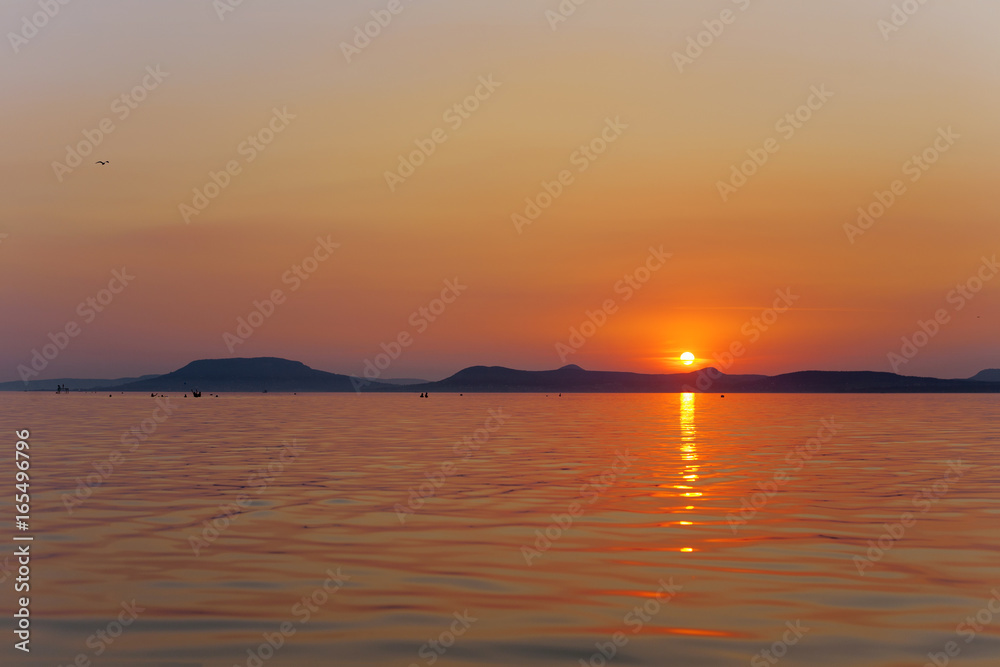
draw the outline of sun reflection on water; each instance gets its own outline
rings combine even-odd
[[[692,482],[699,479],[698,471],[701,466],[697,465],[698,455],[695,440],[696,435],[695,416],[696,394],[692,393],[685,393],[680,395],[681,459],[687,462],[682,477],[686,481]],[[681,488],[692,488],[690,487],[677,487]]]
[[[684,393],[679,395],[679,410],[681,441],[681,459],[686,463],[680,477],[686,482],[693,483],[699,479],[698,453],[696,443],[695,411],[696,405],[696,393]],[[685,484],[677,484],[674,488],[684,491],[680,497],[691,498],[701,497],[703,494],[694,490],[695,487]],[[680,521],[679,526],[694,526],[696,522],[688,521]],[[684,547],[679,550],[684,553],[692,553],[696,550],[691,547]],[[695,506],[687,506],[685,510],[693,510]]]

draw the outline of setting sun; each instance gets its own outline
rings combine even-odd
[[[0,582],[16,577],[14,612],[4,609],[0,667],[32,667],[31,651],[70,665],[191,663],[323,667],[331,654],[366,667],[465,667],[660,664],[668,654],[685,667],[814,666],[1000,667],[1000,530],[984,530],[984,518],[1000,519],[1000,272],[996,185],[1000,177],[1000,0],[701,1],[471,0],[100,1],[2,0],[4,116],[0,136],[0,454],[5,516]]]

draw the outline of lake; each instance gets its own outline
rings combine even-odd
[[[915,666],[995,667],[1000,661],[1000,399],[997,395],[431,395],[232,395],[161,399],[135,395],[2,393],[3,526],[12,526],[15,430],[30,429],[31,481],[31,544],[31,656],[12,650],[13,547],[4,549],[3,664],[282,666],[658,665]]]

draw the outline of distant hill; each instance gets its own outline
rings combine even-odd
[[[137,392],[188,392],[195,390],[206,392],[335,392],[354,392],[355,388],[350,376],[329,373],[312,369],[300,362],[276,358],[236,358],[195,361],[174,372],[151,379],[127,383],[111,388],[116,391]],[[361,386],[362,391],[392,390],[393,386],[376,383],[368,383]]]
[[[430,381],[423,379],[400,378],[392,379],[381,378],[377,381],[380,383],[400,386],[424,384],[430,383]]]
[[[45,380],[33,380],[26,383],[19,381],[0,383],[0,391],[55,391],[60,384],[72,390],[91,389],[99,389],[131,382],[150,379],[158,377],[157,375],[145,375],[140,377],[112,379],[88,379],[68,378]]]
[[[971,378],[970,379],[974,381],[993,382],[1000,382],[1000,369],[988,369],[982,371]]]
[[[933,393],[1000,391],[1000,384],[991,388],[989,383],[981,385],[970,380],[945,380],[941,379],[904,376],[886,372],[854,371],[805,371],[764,378],[754,383],[750,391],[765,393],[771,392],[782,393],[894,393],[920,392]]]
[[[697,385],[699,377],[709,374],[709,368],[689,373],[660,375],[607,371],[587,371],[575,365],[568,365],[556,370],[546,371],[527,371],[498,367],[477,366],[465,369],[442,381],[407,387],[411,390],[449,392],[578,392],[603,393],[680,392]],[[766,376],[726,376],[719,374],[728,380],[727,387],[740,386]]]
[[[855,371],[805,371],[774,376],[754,375],[727,375],[714,368],[675,374],[649,374],[607,371],[588,371],[574,364],[547,371],[529,371],[498,367],[478,366],[467,368],[441,381],[389,380],[382,382],[361,382],[348,376],[315,370],[299,362],[276,358],[239,358],[195,361],[171,373],[121,381],[54,380],[37,383],[41,388],[54,390],[58,383],[77,389],[96,389],[133,392],[189,392],[196,389],[205,392],[354,392],[358,385],[363,392],[487,393],[492,392],[553,393],[669,393],[689,391],[727,393],[1000,393],[1000,381],[994,379],[1000,371],[987,370],[968,380],[952,380],[903,376],[885,372]],[[23,383],[5,383],[20,391]]]
[[[969,380],[946,380],[903,376],[879,372],[806,371],[770,377],[761,375],[725,375],[713,367],[682,374],[656,375],[620,372],[587,371],[573,364],[553,371],[522,371],[499,367],[474,367],[466,369],[442,381],[407,387],[411,390],[433,392],[624,392],[629,393],[699,391],[719,393],[827,393],[1000,392],[1000,383],[982,383]]]

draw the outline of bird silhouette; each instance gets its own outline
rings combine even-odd
[[[110,161],[98,161],[94,164],[106,165],[109,164]]]

